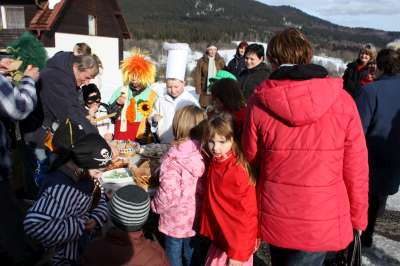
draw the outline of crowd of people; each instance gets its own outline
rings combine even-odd
[[[185,76],[189,46],[185,44],[168,44],[163,47],[168,53],[163,91],[155,90],[156,66],[145,52],[136,49],[120,63],[124,86],[116,89],[108,103],[103,103],[99,88],[93,81],[102,67],[101,62],[86,43],[78,43],[71,52],[59,52],[47,61],[47,66],[41,71],[29,64],[22,79],[17,85],[8,76],[14,59],[6,58],[0,59],[0,207],[3,214],[0,225],[0,257],[10,265],[35,265],[39,262],[54,265],[212,265],[253,266],[253,255],[263,241],[268,244],[273,265],[327,265],[326,258],[355,244],[353,239],[361,234],[362,247],[371,247],[377,218],[384,210],[388,196],[398,193],[400,178],[400,44],[394,42],[378,52],[371,43],[362,47],[355,62],[350,63],[342,78],[332,78],[324,67],[312,63],[313,49],[305,35],[297,29],[290,28],[277,33],[270,39],[266,52],[261,44],[240,42],[235,56],[226,66],[215,45],[210,44],[193,72],[197,98],[187,91]],[[137,142],[143,145],[155,142],[171,146],[161,159],[158,188],[152,196],[139,185],[126,185],[111,193],[105,193],[100,180],[107,166],[119,159],[115,140]],[[26,170],[24,191],[33,191],[32,201],[22,210],[12,185],[15,175],[8,137],[15,132],[29,154],[33,171]],[[153,217],[159,225],[149,233],[145,229],[149,217]],[[4,127],[4,119],[10,120],[17,125],[12,133]]]

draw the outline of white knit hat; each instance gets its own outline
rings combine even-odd
[[[168,51],[168,55],[166,69],[166,79],[177,79],[185,82],[185,77],[187,62],[188,54],[190,50],[188,43],[163,43],[163,49]]]

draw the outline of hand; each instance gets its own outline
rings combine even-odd
[[[103,138],[104,136],[104,138],[108,143],[112,141],[113,139],[113,134],[109,133],[105,133],[107,134],[104,134]]]
[[[259,238],[256,239],[255,251],[257,251],[259,248],[261,244],[261,239]]]
[[[228,261],[227,265],[230,266],[242,266],[243,264],[242,262],[232,259],[229,258]]]
[[[0,71],[3,72],[7,72],[8,69],[10,64],[13,62],[13,59],[9,58],[2,58],[0,61]]]
[[[126,97],[125,93],[121,93],[121,94],[118,98],[116,102],[117,102],[118,105],[124,105],[126,100]]]
[[[90,115],[86,116],[86,117],[92,125],[96,126],[97,124],[96,118]]]
[[[36,67],[31,66],[33,65],[28,65],[24,73],[24,76],[28,76],[32,78],[35,82],[38,80],[39,76],[39,69]]]
[[[112,143],[109,143],[109,145],[112,151],[112,162],[115,162],[119,160],[119,156],[120,157],[118,148]]]
[[[156,114],[152,117],[152,121],[155,122],[159,122],[161,120],[162,116],[160,114]]]
[[[94,230],[97,224],[97,222],[93,219],[89,219],[85,224],[85,230],[90,231],[90,232]]]

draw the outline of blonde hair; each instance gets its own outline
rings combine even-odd
[[[372,61],[376,60],[377,54],[377,52],[375,46],[373,44],[367,43],[361,48],[359,52],[359,56],[363,53],[364,53],[370,56],[371,59],[368,61]]]
[[[204,130],[203,139],[203,147],[208,147],[207,142],[217,134],[226,138],[226,140],[232,140],[232,152],[236,155],[237,161],[237,165],[243,166],[247,172],[249,176],[249,181],[253,184],[257,183],[252,173],[252,170],[239,145],[237,140],[235,136],[234,127],[234,123],[232,115],[226,112],[224,112],[214,116],[206,122],[207,124]]]
[[[182,108],[177,111],[174,116],[172,125],[173,133],[175,138],[175,142],[179,143],[189,138],[193,139],[200,140],[202,135],[202,129],[201,122],[206,119],[206,115],[205,111],[198,107],[194,105],[190,105]]]

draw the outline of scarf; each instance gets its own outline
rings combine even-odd
[[[217,71],[215,63],[215,58],[213,58],[209,57],[208,63],[207,86],[207,95],[209,95],[211,94],[210,87],[210,78],[214,78],[216,75]]]

